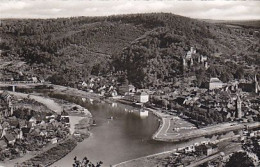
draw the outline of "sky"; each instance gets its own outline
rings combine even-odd
[[[181,0],[177,1],[178,0],[0,0],[0,18],[56,18],[61,17],[84,16],[104,16],[120,14],[145,13],[157,12],[172,13],[193,18],[221,20],[251,20],[260,19],[260,1],[241,1],[219,0],[206,0],[202,1],[196,0],[189,0],[185,1]]]

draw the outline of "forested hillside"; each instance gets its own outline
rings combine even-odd
[[[86,17],[47,19],[6,19],[1,22],[1,35],[2,39],[0,47],[2,51],[1,61],[7,63],[1,65],[0,70],[2,74],[1,79],[7,79],[11,77],[18,80],[27,76],[37,76],[44,79],[52,79],[59,76],[61,84],[76,82],[85,80],[91,75],[105,75],[111,72],[124,71],[126,72],[128,80],[137,86],[142,87],[153,86],[160,82],[172,82],[177,77],[183,75],[182,62],[182,56],[186,54],[187,50],[192,46],[196,47],[198,53],[209,56],[211,65],[207,71],[198,66],[190,71],[198,74],[204,72],[206,76],[213,75],[228,79],[234,77],[242,77],[236,71],[246,65],[259,66],[259,33],[253,28],[230,27],[219,24],[214,24],[171,14],[157,13],[159,14],[144,14],[124,15],[104,17]],[[225,59],[238,60],[244,61],[247,64],[238,64],[231,61],[227,66]]]

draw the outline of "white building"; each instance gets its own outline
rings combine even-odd
[[[88,86],[86,82],[84,81],[83,80],[82,85],[83,87],[87,87]]]
[[[210,90],[219,89],[223,87],[224,83],[220,80],[217,78],[210,78],[209,88]]]
[[[39,82],[38,81],[37,77],[32,77],[32,81],[35,83]]]
[[[141,103],[145,103],[149,101],[149,95],[145,92],[139,92],[135,94],[135,99],[136,101]]]
[[[203,62],[207,61],[207,56],[200,55],[202,56],[200,56],[200,60],[203,64]]]

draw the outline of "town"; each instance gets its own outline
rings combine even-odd
[[[146,89],[139,89],[129,83],[126,79],[121,83],[117,82],[116,77],[112,76],[109,81],[101,77],[92,77],[87,81],[83,81],[77,84],[77,89],[92,93],[98,94],[100,99],[109,99],[115,102],[126,104],[140,109],[141,114],[149,111],[153,112],[163,120],[166,115],[168,121],[168,125],[163,121],[161,129],[165,126],[170,126],[167,130],[158,131],[154,138],[155,140],[164,141],[181,141],[203,136],[212,136],[220,134],[226,134],[233,131],[236,133],[228,137],[205,141],[181,148],[175,149],[169,159],[164,163],[180,166],[181,164],[186,166],[193,162],[195,156],[198,164],[209,163],[217,163],[217,158],[227,159],[232,152],[218,148],[223,143],[230,141],[235,142],[233,147],[242,148],[244,145],[246,151],[252,158],[257,166],[259,152],[250,151],[249,143],[255,143],[259,149],[259,114],[260,104],[259,91],[260,87],[256,75],[250,80],[236,80],[226,83],[223,82],[218,78],[211,77],[205,88],[201,88],[194,86],[193,82],[197,78],[194,76],[189,77],[181,84],[177,82],[167,91]],[[23,156],[28,152],[39,150],[53,144],[60,143],[68,138],[73,132],[70,128],[70,120],[67,112],[63,111],[59,114],[52,111],[42,104],[27,96],[23,98],[11,93],[19,89],[19,84],[41,84],[46,85],[50,84],[39,80],[34,76],[31,80],[23,81],[2,81],[2,85],[11,90],[10,93],[4,89],[1,94],[1,123],[0,127],[1,137],[1,160],[12,159]],[[197,63],[206,69],[211,65],[207,63],[209,57],[200,55],[196,51],[192,46],[183,59],[183,67],[188,71],[190,67]],[[180,127],[178,123],[177,117],[179,117],[187,127]],[[205,128],[207,133],[198,130]],[[80,135],[74,132],[74,136]],[[181,157],[181,160],[176,160]],[[198,156],[201,161],[198,161]]]
[[[259,14],[258,10],[259,2],[207,2],[202,5],[196,1],[185,2],[171,1],[130,1],[125,4],[120,1],[74,1],[55,1],[49,5],[49,1],[24,1],[18,2],[12,1],[0,2],[1,13],[0,72],[0,166],[9,167],[45,166],[56,167],[98,167],[102,166],[127,167],[185,167],[205,166],[210,167],[236,167],[259,166],[260,146],[260,95]]]

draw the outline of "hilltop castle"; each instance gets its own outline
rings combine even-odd
[[[183,61],[183,65],[184,69],[188,67],[190,67],[194,65],[194,61],[198,62],[196,63],[204,64],[202,65],[206,68],[204,69],[208,69],[209,65],[208,67],[208,57],[203,55],[199,55],[194,47],[191,47],[189,51],[187,52],[185,56],[184,55],[182,59]]]

